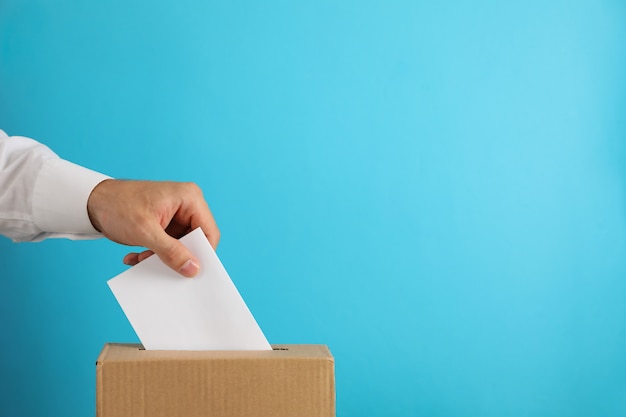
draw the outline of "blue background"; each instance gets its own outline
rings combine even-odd
[[[327,343],[336,357],[338,416],[625,416],[626,407],[626,3],[617,0],[545,1],[339,1],[113,0],[98,3],[74,0],[1,0],[0,5],[0,126],[10,134],[36,137],[65,158],[119,178],[190,180],[201,185],[223,233],[218,253],[271,343]],[[94,416],[95,360],[104,342],[137,340],[105,282],[125,269],[120,260],[129,249],[104,240],[84,242],[61,240],[16,244],[0,238],[0,414],[4,416]]]

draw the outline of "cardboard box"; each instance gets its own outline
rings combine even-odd
[[[139,344],[105,344],[96,364],[96,401],[97,417],[335,417],[334,359],[325,345],[274,345],[272,351],[165,351],[143,350]]]

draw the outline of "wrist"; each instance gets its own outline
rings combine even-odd
[[[90,221],[92,225],[98,232],[102,233],[103,230],[102,225],[102,210],[106,203],[107,197],[106,189],[117,180],[111,179],[105,179],[96,185],[90,193],[87,203],[87,210]]]

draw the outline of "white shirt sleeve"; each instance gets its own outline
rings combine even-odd
[[[103,237],[92,225],[87,212],[87,202],[90,194],[94,187],[108,177],[60,158],[46,146],[28,138],[15,136],[10,137],[0,129],[0,234],[17,241],[38,241],[52,237],[63,237],[73,239],[90,239]]]

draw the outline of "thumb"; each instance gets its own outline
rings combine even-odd
[[[154,245],[148,246],[163,262],[175,271],[186,277],[194,277],[200,270],[199,262],[181,242],[162,231],[156,240]]]

